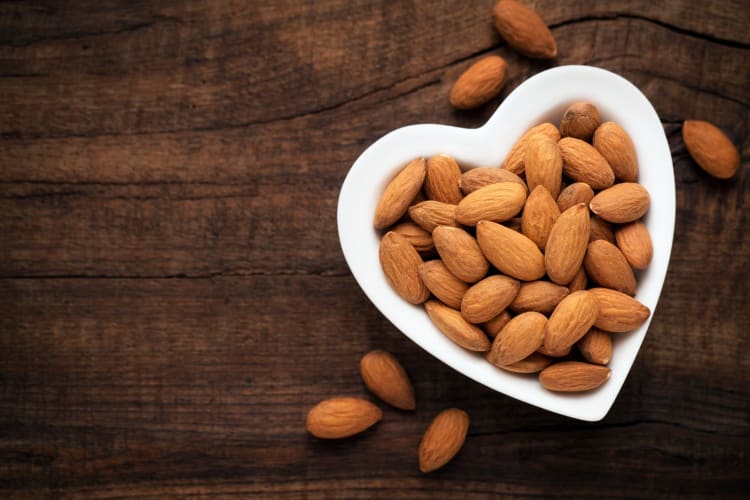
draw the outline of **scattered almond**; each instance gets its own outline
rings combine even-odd
[[[573,104],[564,112],[560,126],[560,132],[562,137],[573,137],[585,141],[590,141],[595,131],[599,126],[601,121],[598,109],[593,104],[586,102],[578,102]]]
[[[453,107],[459,109],[471,109],[481,106],[497,95],[505,82],[507,69],[507,65],[504,59],[496,55],[492,55],[483,58],[474,63],[461,75],[452,88],[450,95],[450,102]]]
[[[590,363],[602,365],[607,365],[611,359],[612,355],[612,341],[611,334],[596,328],[592,328],[577,344],[578,349],[583,357]]]
[[[595,196],[590,203],[591,211],[601,217],[605,220],[614,223],[628,223],[639,219],[647,212],[650,204],[650,197],[648,191],[641,185],[637,183],[620,183],[602,191]]]
[[[643,221],[639,220],[630,223],[618,226],[615,231],[615,237],[617,245],[631,266],[637,269],[643,270],[648,266],[653,256],[653,246],[651,238],[647,228]]]
[[[490,349],[490,343],[483,331],[476,326],[471,324],[465,320],[460,311],[451,308],[435,300],[430,300],[425,303],[425,308],[429,317],[439,330],[455,343],[464,348],[471,351],[485,352]]]
[[[636,182],[639,172],[637,158],[634,146],[630,137],[620,126],[613,122],[605,122],[598,127],[595,132],[593,138],[593,146],[607,161],[612,169],[617,180],[627,182]]]
[[[618,247],[604,240],[597,240],[589,243],[587,252],[583,262],[587,275],[600,286],[620,291],[634,297],[636,289],[636,279],[631,267]]]
[[[739,169],[740,163],[740,156],[736,147],[721,129],[706,121],[688,120],[683,123],[682,134],[683,140],[690,155],[701,168],[709,174],[720,179],[727,179],[733,177]]]
[[[306,421],[306,428],[309,433],[319,438],[328,439],[337,439],[349,437],[364,431],[382,419],[382,410],[367,400],[349,397],[335,397],[319,403],[309,411]]]
[[[463,296],[468,289],[468,285],[454,276],[440,259],[425,262],[418,268],[419,275],[428,290],[444,303],[450,307],[456,309],[460,309]]]
[[[522,54],[528,57],[542,59],[548,59],[556,57],[557,51],[555,40],[551,32],[542,19],[534,10],[513,0],[501,0],[494,6],[493,15],[496,29],[509,45]]]
[[[461,200],[456,209],[456,221],[464,225],[473,226],[480,220],[487,220],[501,222],[510,219],[520,212],[526,200],[526,190],[520,184],[513,182],[501,182],[485,186],[471,193]]]
[[[582,140],[571,137],[563,137],[558,143],[558,147],[563,160],[563,173],[575,181],[587,183],[594,190],[604,189],[613,185],[615,178],[612,169],[605,158],[592,146]]]
[[[542,345],[547,319],[544,315],[536,312],[525,312],[511,319],[495,338],[490,351],[487,356],[489,362],[499,367],[510,365],[528,357],[532,354]]]
[[[436,248],[443,262],[450,272],[459,279],[468,283],[473,283],[480,280],[488,273],[489,263],[480,249],[476,239],[464,230],[460,228],[445,226],[438,226],[433,232],[433,240]]]
[[[381,350],[373,350],[366,354],[360,361],[360,373],[367,388],[379,398],[390,405],[403,410],[414,410],[416,406],[413,386],[404,368],[392,354]]]
[[[489,261],[499,270],[505,274],[524,281],[532,281],[540,278],[545,274],[544,256],[534,242],[525,236],[506,227],[496,223],[483,220],[477,223],[477,240],[482,251]]]
[[[463,196],[459,188],[459,180],[462,174],[459,166],[453,158],[444,154],[439,154],[428,159],[426,165],[426,173],[424,181],[424,191],[428,199],[451,204],[456,204],[461,200]]]
[[[427,429],[421,440],[419,448],[419,467],[422,472],[429,473],[445,465],[459,452],[465,440],[469,426],[469,416],[465,411],[454,408],[450,408],[443,411],[436,416]]]
[[[609,379],[611,372],[609,368],[597,365],[576,361],[566,361],[551,365],[543,370],[539,375],[539,379],[542,386],[551,391],[564,392],[578,392],[591,390],[600,386]]]
[[[490,320],[502,312],[511,303],[518,293],[520,286],[518,281],[507,276],[499,275],[494,275],[481,280],[468,289],[464,295],[461,304],[461,312],[466,320],[472,323],[482,323]]]
[[[426,163],[424,158],[417,158],[411,162],[389,183],[379,201],[375,211],[374,224],[375,229],[384,229],[394,224],[405,214],[410,204],[422,187],[426,171]]]
[[[388,282],[396,293],[409,303],[420,304],[429,298],[429,292],[419,276],[419,267],[423,262],[416,250],[405,237],[391,230],[380,240],[379,257],[382,269]]]
[[[552,281],[561,285],[565,285],[570,282],[581,267],[589,239],[590,233],[590,222],[588,208],[583,204],[577,204],[564,212],[558,217],[550,232],[545,251],[544,259],[547,273]]]

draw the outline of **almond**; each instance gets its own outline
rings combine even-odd
[[[488,273],[489,263],[480,249],[476,239],[464,230],[459,228],[446,226],[438,226],[433,232],[433,240],[436,248],[443,262],[450,272],[459,279],[468,283],[473,283],[480,280]]]
[[[542,314],[535,312],[526,312],[519,315],[510,320],[507,324],[497,335],[487,356],[488,361],[497,366],[503,366],[510,365],[530,356],[542,345],[547,318]]]
[[[536,373],[542,370],[551,364],[552,359],[537,352],[535,352],[529,356],[513,364],[501,366],[500,368],[511,372],[525,374]]]
[[[536,186],[544,186],[549,192],[554,199],[559,195],[562,178],[562,159],[556,141],[546,135],[538,134],[529,139],[526,146],[524,157],[524,162],[527,184],[530,191],[534,190]]]
[[[631,267],[618,247],[604,240],[597,240],[589,243],[587,252],[583,262],[587,275],[602,287],[610,288],[634,296],[636,289],[636,279]]]
[[[609,368],[597,365],[576,361],[567,361],[554,364],[544,369],[539,375],[539,379],[542,386],[551,391],[564,392],[578,392],[591,390],[600,386],[609,379],[611,372]]]
[[[577,344],[578,349],[583,357],[590,363],[602,365],[607,365],[611,359],[612,355],[612,341],[611,334],[596,328],[592,328]]]
[[[376,207],[374,218],[374,227],[379,230],[387,228],[399,220],[406,212],[410,204],[422,187],[426,171],[426,163],[424,158],[417,158],[408,164],[387,186]]]
[[[450,95],[450,102],[453,107],[459,109],[473,109],[486,103],[499,93],[506,79],[507,65],[504,59],[496,55],[492,55],[483,58],[474,63],[461,75],[452,88]]]
[[[484,330],[490,337],[495,338],[498,333],[502,330],[506,324],[510,321],[511,317],[507,311],[503,311],[503,312],[486,322],[482,326]]]
[[[583,204],[578,204],[563,212],[557,219],[550,232],[545,251],[545,264],[547,273],[552,281],[563,286],[570,282],[581,267],[589,239],[590,233],[589,209]]]
[[[429,426],[422,438],[419,448],[419,467],[422,472],[428,473],[445,465],[459,452],[465,440],[469,426],[469,416],[465,411],[454,408],[444,410],[436,416]]]
[[[577,291],[586,289],[588,285],[588,280],[587,275],[583,267],[581,267],[571,282],[567,286],[570,293]]]
[[[593,147],[606,159],[613,171],[616,179],[625,182],[636,182],[639,172],[636,152],[630,136],[620,126],[613,122],[604,122],[596,130],[593,137]]]
[[[552,355],[560,355],[574,344],[589,331],[597,319],[599,312],[599,306],[596,296],[587,291],[577,291],[564,298],[554,310],[545,328],[544,337],[544,349]]]
[[[524,158],[528,141],[533,137],[540,134],[548,137],[557,142],[560,138],[560,133],[556,126],[551,123],[546,122],[533,127],[524,133],[518,140],[507,155],[502,165],[502,169],[520,175],[524,170]]]
[[[626,223],[634,221],[642,217],[648,210],[650,202],[650,197],[648,191],[641,185],[637,183],[620,183],[602,191],[595,196],[590,203],[591,211],[601,217],[605,220],[614,223]]]
[[[404,368],[392,354],[381,350],[373,350],[366,354],[360,361],[360,373],[367,388],[379,398],[390,405],[403,410],[414,410],[416,406],[413,386]]]
[[[309,411],[306,421],[306,431],[319,438],[332,439],[346,438],[364,431],[382,419],[382,410],[367,400],[349,397],[335,397],[319,403]]]
[[[485,167],[470,168],[462,174],[459,182],[459,186],[462,192],[467,195],[486,185],[502,182],[514,182],[520,184],[527,190],[526,183],[517,175],[507,170],[501,168]]]
[[[565,298],[569,293],[569,288],[546,281],[534,281],[521,284],[518,292],[515,298],[509,306],[510,310],[517,313],[521,312],[534,311],[545,314],[550,314],[564,297]]]
[[[613,171],[604,157],[591,145],[579,139],[571,137],[565,137],[558,142],[558,147],[563,159],[563,173],[575,181],[587,183],[594,190],[604,189],[612,185],[615,179]]]
[[[434,249],[434,246],[431,233],[425,230],[413,222],[403,222],[393,227],[392,231],[406,238],[407,241],[419,252],[428,252]]]
[[[615,231],[615,237],[617,245],[631,266],[637,269],[645,269],[649,264],[653,256],[653,246],[651,238],[647,228],[641,220],[625,224],[617,227]]]
[[[596,215],[591,215],[590,220],[590,234],[589,241],[604,240],[615,244],[615,239],[614,230],[612,224],[604,220],[600,217]]]
[[[477,240],[482,251],[489,261],[498,269],[505,274],[524,281],[532,281],[540,278],[545,274],[544,257],[535,243],[525,236],[499,224],[487,221],[480,221],[477,225]]]
[[[503,223],[504,226],[516,232],[520,233],[522,232],[521,228],[522,224],[522,217],[516,217],[504,222]]]
[[[379,258],[386,279],[395,292],[406,301],[416,305],[425,301],[429,296],[429,292],[419,276],[418,270],[423,261],[415,249],[403,235],[390,231],[381,239],[379,251]]]
[[[647,320],[650,315],[650,309],[634,298],[621,292],[605,288],[593,288],[588,291],[597,298],[600,308],[599,314],[593,326],[609,332],[620,333],[632,331],[641,326]]]
[[[507,276],[495,275],[483,279],[467,290],[463,297],[461,304],[461,312],[466,320],[472,323],[480,323],[488,321],[502,312],[516,296],[520,287],[520,282]]]
[[[548,59],[556,57],[557,51],[555,40],[551,32],[542,19],[535,11],[513,0],[501,0],[494,7],[493,14],[495,26],[498,32],[509,45],[522,54],[528,57],[542,59]]]
[[[483,331],[476,326],[471,324],[464,319],[460,311],[451,308],[435,300],[430,300],[425,303],[425,308],[430,318],[437,328],[451,340],[460,346],[468,350],[474,351],[485,352],[490,349],[490,343]]]
[[[690,155],[699,166],[710,175],[720,179],[727,179],[733,177],[739,169],[740,163],[740,156],[736,147],[721,129],[706,121],[688,120],[683,123],[682,134],[683,140]]]
[[[427,231],[431,232],[438,226],[457,226],[455,219],[456,205],[449,204],[431,200],[427,200],[418,203],[409,207],[409,216],[414,222]]]
[[[428,290],[444,303],[450,307],[457,309],[461,308],[461,301],[467,289],[468,291],[468,285],[454,276],[448,269],[441,260],[432,260],[423,263],[419,268],[419,275]]]
[[[572,206],[581,203],[588,205],[591,200],[594,196],[594,192],[589,185],[583,182],[576,182],[563,189],[557,199],[557,202],[560,212],[563,212]]]
[[[570,347],[564,350],[557,352],[552,352],[547,349],[543,343],[536,352],[546,357],[559,358],[565,357],[569,355],[571,351]]]
[[[451,204],[456,204],[461,200],[463,196],[459,188],[459,180],[461,176],[461,171],[459,166],[453,158],[444,154],[439,154],[428,159],[426,165],[426,175],[424,181],[424,190],[428,199]]]
[[[535,243],[541,250],[545,249],[550,232],[552,227],[559,216],[560,212],[557,204],[547,189],[543,185],[538,185],[529,196],[526,202],[521,219],[521,232]]]
[[[599,126],[601,121],[598,109],[593,104],[586,102],[577,102],[568,107],[563,115],[560,126],[560,132],[562,137],[573,137],[585,141],[590,141],[595,131]]]
[[[501,182],[485,186],[469,194],[458,204],[455,216],[458,223],[473,226],[480,220],[488,220],[500,222],[510,219],[520,212],[526,200],[526,190],[520,184],[513,182]]]

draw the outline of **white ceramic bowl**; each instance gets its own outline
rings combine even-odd
[[[634,142],[640,168],[639,182],[651,193],[651,205],[645,221],[654,242],[654,255],[650,267],[638,276],[637,299],[655,311],[669,262],[675,222],[675,185],[670,151],[659,117],[645,96],[627,80],[609,71],[587,66],[563,66],[547,70],[528,79],[506,98],[485,125],[474,130],[434,124],[422,124],[403,127],[387,134],[365,150],[352,166],[341,188],[338,205],[338,221],[339,237],[345,258],[356,280],[373,303],[398,329],[424,349],[454,369],[496,391],[556,413],[587,421],[598,421],[607,414],[628,374],[648,329],[651,318],[635,332],[615,335],[610,379],[596,390],[575,394],[554,393],[542,388],[535,375],[517,375],[494,367],[480,355],[465,350],[452,342],[433,325],[421,306],[414,306],[401,299],[389,286],[381,269],[378,256],[379,236],[372,225],[374,211],[379,198],[390,179],[413,158],[444,153],[454,157],[464,169],[476,166],[499,166],[512,146],[526,129],[545,121],[558,123],[565,108],[575,101],[587,100],[598,107],[603,121],[615,121],[628,132]]]

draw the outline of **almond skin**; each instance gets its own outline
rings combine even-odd
[[[428,290],[444,303],[450,307],[456,309],[460,309],[462,299],[469,286],[465,283],[454,276],[448,269],[440,259],[424,262],[419,268],[419,275]]]
[[[511,317],[507,311],[503,311],[503,312],[486,322],[482,326],[484,330],[488,335],[494,339],[506,324],[510,321]]]
[[[507,67],[505,60],[495,54],[483,58],[474,63],[461,75],[452,88],[450,95],[450,102],[453,107],[459,109],[473,109],[486,103],[499,93],[506,79]]]
[[[458,223],[474,227],[479,220],[488,220],[500,222],[510,219],[520,212],[526,200],[526,190],[520,184],[513,182],[501,182],[488,185],[477,190],[468,195],[458,204],[455,217]]]
[[[534,311],[545,314],[551,314],[560,301],[570,293],[567,287],[546,281],[534,281],[521,284],[518,292],[515,298],[510,304],[509,309],[514,312],[519,313],[523,312]]]
[[[427,231],[431,232],[438,226],[457,226],[455,219],[456,205],[430,200],[420,202],[409,207],[408,212],[410,217],[414,222]]]
[[[497,335],[487,356],[489,362],[499,367],[510,365],[528,357],[532,354],[542,345],[547,318],[542,314],[535,312],[527,312],[514,317]]]
[[[430,300],[425,303],[425,308],[429,317],[439,330],[455,343],[464,348],[471,351],[485,352],[490,349],[490,343],[483,331],[476,326],[471,324],[464,319],[460,311],[451,308],[435,300]]]
[[[518,293],[520,286],[520,282],[507,276],[495,275],[483,279],[467,290],[463,297],[461,304],[461,312],[466,320],[472,323],[482,323],[490,320],[502,312],[511,303]]]
[[[529,356],[515,363],[509,365],[499,366],[504,370],[516,373],[527,374],[539,372],[551,364],[552,359],[537,352],[535,352]]]
[[[555,222],[559,216],[560,212],[557,204],[547,189],[543,185],[538,185],[529,196],[525,204],[521,220],[521,232],[535,243],[541,250],[545,249],[550,232]]]
[[[557,51],[555,40],[551,32],[540,16],[530,8],[513,0],[501,0],[494,6],[493,16],[496,29],[506,42],[518,52],[530,58],[549,59],[556,57]]]
[[[557,199],[557,202],[560,212],[563,212],[572,206],[581,203],[588,205],[591,200],[594,196],[594,192],[589,185],[583,182],[577,182],[572,184],[571,184],[561,191]]]
[[[636,279],[631,267],[618,247],[604,240],[597,240],[589,243],[586,255],[584,259],[584,266],[588,276],[602,287],[609,288],[634,296],[636,289]]]
[[[546,271],[552,281],[561,285],[565,285],[571,281],[582,265],[590,235],[590,221],[588,208],[583,204],[577,204],[564,212],[558,217],[550,232],[545,251],[545,263]]]
[[[604,220],[600,217],[596,215],[591,215],[590,220],[590,241],[603,240],[607,241],[611,243],[615,243],[615,239],[614,230],[612,224]]]
[[[604,189],[612,185],[615,179],[612,169],[604,157],[591,145],[579,139],[571,137],[564,137],[558,143],[558,147],[563,160],[563,173],[575,181],[587,183],[594,190]]]
[[[609,368],[597,365],[575,361],[566,361],[554,364],[546,368],[540,373],[539,378],[541,385],[550,391],[563,392],[579,392],[591,390],[600,386],[609,379],[611,372]]]
[[[596,130],[593,137],[593,147],[606,159],[613,171],[617,180],[625,182],[636,182],[639,172],[636,152],[630,136],[620,126],[613,122],[604,122]]]
[[[588,285],[588,278],[586,273],[583,267],[581,267],[571,282],[567,286],[570,293],[581,290],[585,290]]]
[[[631,266],[637,269],[645,269],[649,264],[653,256],[653,245],[647,226],[640,220],[619,226],[615,230],[615,238],[617,245]]]
[[[560,302],[551,315],[544,332],[544,344],[545,350],[554,356],[559,356],[572,346],[589,331],[597,319],[599,312],[599,305],[596,296],[587,291],[578,291],[567,296]]]
[[[393,227],[392,231],[405,237],[410,244],[419,252],[429,252],[434,249],[434,246],[431,233],[425,230],[413,222],[403,222]]]
[[[524,158],[528,141],[533,137],[539,134],[546,136],[557,142],[560,138],[560,134],[558,128],[552,123],[546,122],[533,127],[524,133],[510,150],[503,163],[502,168],[515,174],[520,175],[524,170]]]
[[[309,411],[306,421],[306,430],[315,437],[326,439],[337,439],[349,437],[364,431],[382,419],[382,410],[367,400],[349,397],[337,397],[322,401]]]
[[[499,270],[503,273],[523,281],[533,281],[542,277],[545,273],[544,256],[534,242],[522,234],[499,224],[482,220],[477,225],[477,240],[482,251],[489,261]]]
[[[611,334],[596,328],[592,328],[577,344],[578,349],[582,356],[590,363],[602,365],[607,365],[611,359],[612,355],[612,341]]]
[[[374,227],[379,230],[387,228],[399,220],[406,212],[410,204],[422,187],[426,172],[426,163],[424,158],[417,158],[408,164],[387,186],[376,207],[374,218]]]
[[[620,183],[598,193],[592,200],[589,205],[593,213],[600,216],[606,221],[619,224],[632,222],[641,218],[648,210],[650,203],[650,197],[648,191],[641,185],[637,183]]]
[[[476,240],[463,229],[446,226],[438,226],[433,232],[433,240],[436,248],[443,262],[450,272],[459,279],[467,283],[473,283],[483,278],[489,270],[489,263],[482,252]]]
[[[428,199],[451,204],[456,204],[461,200],[463,196],[459,188],[459,180],[461,176],[461,171],[459,166],[453,158],[447,155],[441,154],[428,158],[426,165],[426,175],[424,181],[424,190]]]
[[[539,348],[537,352],[542,355],[553,358],[560,358],[568,356],[571,352],[571,348],[568,348],[562,351],[556,352],[551,352],[547,349],[543,343]]]
[[[522,185],[526,191],[528,190],[525,182],[517,175],[505,169],[490,167],[479,167],[469,169],[462,174],[459,182],[459,186],[462,192],[467,195],[486,185],[502,182],[514,182]]]
[[[429,298],[429,292],[419,276],[418,270],[423,261],[415,249],[403,235],[390,231],[381,239],[379,251],[380,262],[387,281],[395,292],[406,301],[413,304],[420,304]]]
[[[593,288],[588,291],[597,298],[600,308],[599,314],[594,325],[598,328],[609,332],[618,333],[628,332],[634,330],[639,327],[647,320],[650,315],[650,309],[634,298],[621,292],[605,288]]]
[[[549,192],[554,199],[559,195],[562,179],[562,159],[556,141],[549,137],[542,134],[538,134],[529,139],[525,150],[524,163],[526,178],[529,190],[533,191],[539,185],[544,186]]]
[[[392,354],[381,350],[373,350],[366,354],[360,361],[360,373],[367,388],[383,401],[394,407],[404,410],[414,410],[416,405],[413,386],[404,368]]]
[[[736,147],[721,129],[706,121],[688,120],[683,123],[682,134],[683,140],[690,155],[699,166],[710,175],[720,179],[727,179],[733,177],[739,169],[740,163],[740,156]]]
[[[443,411],[434,418],[422,438],[419,448],[419,467],[422,472],[429,473],[445,465],[459,452],[465,440],[469,426],[469,416],[465,411],[454,408],[450,408]]]
[[[585,141],[590,141],[595,131],[599,127],[601,120],[600,115],[597,108],[593,104],[585,102],[573,103],[564,113],[560,125],[560,132],[563,137],[573,137]]]

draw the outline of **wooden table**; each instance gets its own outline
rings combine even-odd
[[[514,53],[492,29],[490,1],[215,1],[125,2],[79,1],[1,2],[0,8],[0,495],[25,497],[248,496],[419,498],[552,495],[557,497],[740,496],[750,488],[750,219],[750,30],[750,10],[744,0],[659,2],[529,0],[551,26],[560,48],[556,62],[531,61]],[[661,116],[674,155],[678,213],[670,270],[650,331],[630,376],[609,415],[601,423],[583,423],[542,411],[498,394],[452,371],[407,340],[371,305],[352,278],[338,246],[335,212],[339,187],[352,162],[366,146],[391,129],[420,121],[478,127],[519,83],[548,66],[585,63],[619,72],[643,90]],[[411,374],[418,394],[418,411],[409,414],[385,408],[383,422],[362,436],[341,442],[321,442],[304,433],[304,416],[311,406],[329,395],[367,395],[358,376],[358,358],[375,347],[396,353]],[[686,118],[708,119],[723,128],[742,152],[744,166],[735,180],[721,182],[708,177],[689,159],[680,136],[681,122]],[[423,430],[436,412],[450,405],[466,409],[473,419],[466,445],[454,462],[428,477],[418,471],[415,454]],[[452,83],[469,64],[486,54],[499,54],[509,62],[509,80],[500,97],[476,112],[454,112],[446,101]]]

